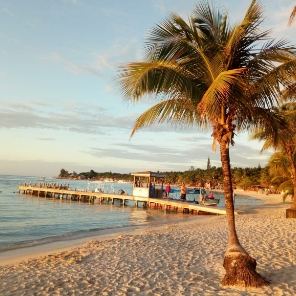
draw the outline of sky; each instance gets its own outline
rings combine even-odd
[[[0,174],[36,176],[57,176],[63,168],[70,173],[91,171],[127,173],[141,171],[184,171],[192,167],[205,169],[209,157],[212,166],[221,166],[219,150],[215,153],[211,150],[212,140],[210,131],[205,133],[198,132],[196,128],[186,128],[176,129],[166,125],[159,125],[138,131],[131,139],[130,134],[137,117],[156,102],[152,97],[137,104],[123,100],[116,81],[119,66],[134,61],[141,61],[146,37],[149,30],[157,24],[161,24],[172,12],[177,13],[186,19],[199,1],[155,0],[54,0],[47,1],[33,0],[0,0],[0,131],[1,135],[0,156]],[[262,29],[273,28],[273,37],[288,39],[295,43],[295,26],[287,27],[289,16],[296,2],[288,0],[262,0],[266,18],[262,25]],[[235,146],[230,148],[231,166],[236,167],[250,167],[265,166],[272,151],[260,153],[262,143],[248,140],[248,134],[238,134],[235,138]],[[227,12],[231,23],[238,23],[242,18],[251,1],[243,0],[215,0],[214,4]]]

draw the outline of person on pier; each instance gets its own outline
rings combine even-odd
[[[171,190],[170,183],[168,182],[165,189],[166,195],[167,200],[169,198],[169,194]]]
[[[186,202],[186,188],[184,182],[182,182],[181,189],[181,195],[180,200],[184,202]]]
[[[204,204],[206,196],[206,191],[204,187],[203,186],[200,190],[200,196],[201,198],[200,203],[203,204]]]
[[[150,182],[150,196],[152,199],[155,195],[155,185]]]

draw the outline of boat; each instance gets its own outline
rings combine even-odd
[[[194,189],[186,189],[186,194],[200,194],[200,189],[196,188],[192,188]],[[170,194],[171,193],[179,193],[182,191],[179,189],[171,188]]]
[[[211,199],[206,197],[204,203],[204,205],[209,206],[217,206],[219,204],[220,200],[221,199],[213,198]]]
[[[196,188],[192,188],[194,189],[186,189],[186,194],[200,194],[200,189]]]
[[[111,183],[118,182],[112,179],[104,179],[104,182],[107,183]]]
[[[41,181],[45,181],[45,177],[44,176],[40,177],[39,181],[40,180]]]

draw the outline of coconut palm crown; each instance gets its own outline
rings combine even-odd
[[[275,135],[282,120],[271,107],[277,104],[281,87],[288,87],[296,70],[295,49],[285,40],[276,41],[270,37],[271,31],[260,31],[259,27],[263,20],[263,9],[256,0],[252,1],[241,22],[233,26],[229,25],[227,13],[210,6],[207,2],[200,2],[193,11],[187,22],[176,14],[172,14],[163,23],[152,28],[147,37],[144,62],[133,62],[120,67],[118,79],[124,99],[136,102],[148,96],[159,101],[136,119],[131,136],[138,130],[147,126],[167,122],[173,125],[193,125],[201,129],[212,127],[213,147],[214,151],[219,142],[224,181],[223,182],[229,233],[228,247],[224,259],[226,274],[222,281],[223,285],[243,284],[247,286],[264,286],[266,282],[256,271],[256,260],[250,257],[239,242],[235,228],[233,196],[230,168],[229,146],[234,144],[234,131],[248,130],[267,123]]]

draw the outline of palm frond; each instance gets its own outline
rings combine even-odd
[[[200,105],[204,111],[208,114],[209,117],[214,118],[218,118],[221,111],[221,106],[226,106],[232,100],[230,99],[234,100],[233,93],[233,85],[236,85],[237,92],[236,93],[237,97],[239,97],[239,92],[243,93],[247,87],[242,78],[246,70],[246,69],[243,68],[239,69],[235,69],[227,71],[221,72],[207,90],[204,95],[200,103]],[[233,105],[234,101],[232,101]]]
[[[192,75],[189,71],[180,67],[177,63],[164,62],[161,61],[153,63],[140,63],[142,62],[131,63],[122,67],[118,79],[122,91],[123,97],[129,100],[137,101],[145,94],[152,94],[157,95],[165,91],[168,96],[173,96],[177,97],[180,93],[183,96],[193,97],[197,99],[201,98],[202,90],[196,86],[191,79]]]
[[[196,26],[197,29],[200,33],[200,37],[201,35],[205,41],[209,42],[215,40],[222,41],[225,37],[228,31],[227,18],[227,12],[222,13],[218,10],[215,9],[215,7],[211,7],[207,1],[201,1],[196,7],[191,17],[193,22]]]
[[[134,125],[132,132],[130,136],[132,137],[136,131],[142,128],[150,126],[156,124],[160,124],[165,122],[169,123],[174,126],[186,125],[189,126],[195,125],[200,126],[201,129],[206,129],[209,124],[206,118],[196,112],[196,105],[192,104],[192,101],[185,99],[179,99],[171,99],[159,102],[147,110],[138,117]]]
[[[294,21],[294,19],[296,15],[296,6],[294,6],[294,7],[291,14],[289,19],[288,26],[291,26]]]

